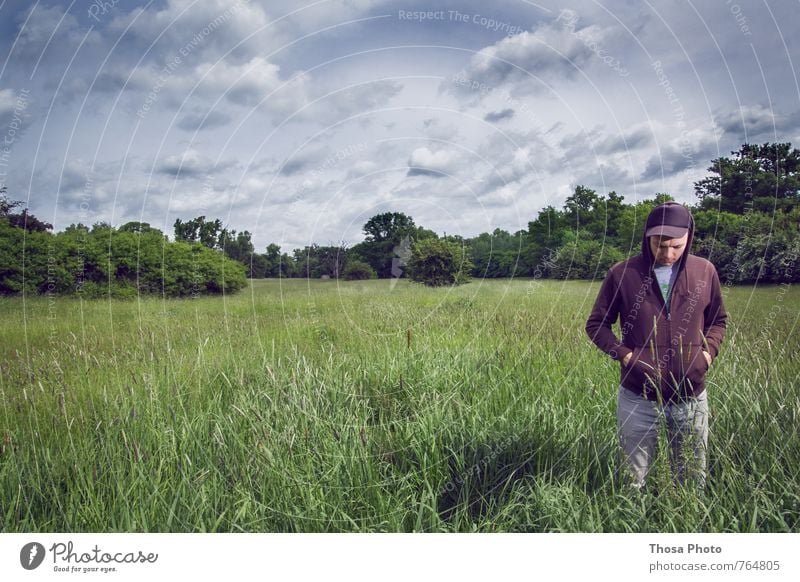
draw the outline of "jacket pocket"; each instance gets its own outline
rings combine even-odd
[[[629,378],[629,384],[638,386],[645,390],[650,390],[657,387],[659,374],[657,365],[652,356],[649,347],[634,347],[629,361],[627,366],[623,366],[623,377]]]
[[[688,354],[684,353],[681,361],[684,372],[685,379],[694,387],[702,385],[705,375],[709,368],[709,364],[703,352],[702,346],[691,344]]]

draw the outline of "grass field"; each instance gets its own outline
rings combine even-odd
[[[477,281],[456,289],[427,289],[406,282],[257,281],[235,296],[188,300],[94,301],[45,297],[0,299],[0,437],[0,531],[169,531],[798,531],[800,527],[800,354],[800,293],[790,287],[730,288],[724,294],[730,317],[727,338],[707,378],[711,410],[710,477],[706,495],[670,486],[666,454],[661,454],[655,477],[658,494],[636,494],[616,488],[615,402],[619,376],[617,365],[593,346],[582,329],[600,282]]]

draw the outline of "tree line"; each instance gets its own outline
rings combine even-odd
[[[547,206],[522,230],[512,233],[499,229],[470,238],[455,235],[442,235],[416,224],[413,218],[399,211],[375,215],[363,225],[364,241],[349,247],[344,244],[312,245],[286,253],[275,242],[266,246],[264,253],[256,252],[250,231],[229,230],[221,221],[203,216],[174,222],[174,241],[147,223],[131,222],[116,228],[102,222],[90,227],[78,224],[53,235],[52,228],[6,197],[4,188],[0,197],[0,293],[45,292],[124,296],[150,292],[178,296],[237,291],[246,285],[246,278],[327,278],[348,280],[403,277],[433,285],[457,284],[476,278],[530,277],[564,279],[601,279],[611,265],[639,252],[647,215],[654,206],[673,198],[659,192],[651,199],[628,204],[615,190],[604,195],[579,184],[560,208]],[[785,142],[759,145],[745,144],[729,156],[712,160],[707,176],[695,183],[696,204],[691,206],[696,225],[692,252],[713,262],[725,283],[790,282],[800,281],[800,268],[794,268],[800,249],[800,151]]]
[[[202,245],[178,241],[171,242],[161,231],[144,222],[129,222],[117,228],[101,222],[90,227],[74,223],[61,232],[51,233],[52,225],[39,220],[25,209],[19,212],[20,202],[8,201],[4,187],[0,192],[0,295],[13,295],[21,293],[58,294],[77,294],[87,298],[104,296],[135,297],[139,294],[161,294],[165,296],[196,296],[236,291],[246,286],[246,271],[242,263]]]

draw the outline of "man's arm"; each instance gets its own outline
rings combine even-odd
[[[619,315],[620,298],[618,288],[618,283],[611,269],[609,270],[602,284],[591,312],[585,326],[586,331],[590,339],[604,352],[621,363],[632,350],[622,344],[612,331],[612,326],[616,321]]]
[[[716,269],[711,265],[712,274],[710,300],[704,311],[704,328],[703,332],[706,340],[706,348],[712,357],[712,359],[717,357],[723,340],[726,328],[727,313],[723,303],[720,281]]]

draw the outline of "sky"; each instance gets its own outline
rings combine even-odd
[[[608,1],[527,2],[332,0],[203,0],[39,2],[0,0],[0,185],[58,231],[73,223],[144,221],[172,236],[175,219],[220,218],[231,229],[251,231],[257,252],[274,242],[287,251],[313,243],[353,245],[363,240],[363,223],[380,212],[403,212],[435,232],[471,236],[501,228],[512,233],[525,228],[549,204],[560,208],[577,185],[621,194],[629,204],[665,191],[681,202],[695,202],[693,183],[706,175],[711,160],[735,151],[743,143],[800,142],[800,88],[795,63],[800,64],[799,1],[758,2]]]

